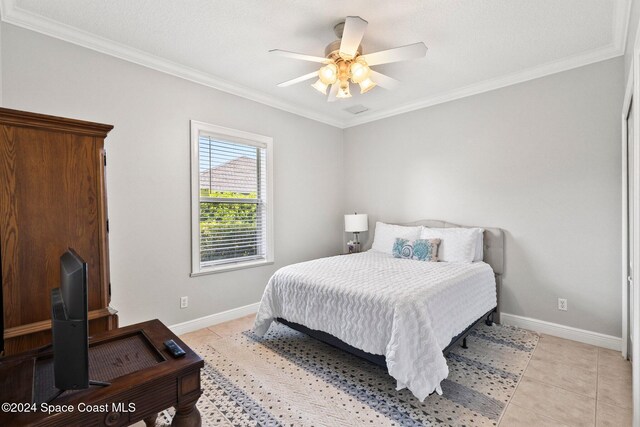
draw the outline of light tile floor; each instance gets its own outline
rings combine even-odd
[[[522,379],[515,392],[500,422],[500,427],[529,426],[613,426],[618,427],[631,426],[631,365],[621,357],[619,352],[546,335],[542,335]],[[245,317],[206,328],[180,336],[189,346],[212,341],[251,328],[253,324],[254,315]]]

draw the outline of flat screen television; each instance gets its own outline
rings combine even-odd
[[[60,287],[52,289],[51,296],[52,326],[52,339],[54,359],[54,377],[55,387],[59,390],[68,390],[85,389],[89,387],[88,334],[88,273],[87,264],[73,249],[69,249],[60,258]]]

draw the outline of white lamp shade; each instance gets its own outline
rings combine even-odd
[[[344,216],[345,228],[345,232],[361,232],[368,231],[368,214],[349,214]]]

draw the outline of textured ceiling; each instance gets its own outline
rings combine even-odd
[[[194,80],[339,126],[347,126],[521,81],[619,55],[623,52],[629,0],[413,0],[398,2],[363,0],[135,0],[2,0],[2,20],[20,25],[163,70],[180,75],[179,66],[185,66]],[[314,80],[285,88],[276,87],[277,83],[316,70],[317,64],[268,55],[268,50],[276,48],[323,56],[324,47],[335,38],[332,27],[347,15],[359,15],[369,22],[362,45],[365,53],[422,41],[430,48],[423,59],[374,67],[378,71],[400,80],[402,85],[391,92],[378,87],[363,96],[354,88],[352,99],[330,103],[309,86]],[[343,110],[358,103],[370,110],[356,116]]]

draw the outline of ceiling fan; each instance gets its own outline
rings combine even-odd
[[[420,58],[426,56],[427,48],[423,42],[416,43],[404,46],[367,54],[362,54],[362,48],[360,44],[364,35],[368,22],[357,16],[348,16],[344,22],[340,22],[333,28],[338,39],[325,47],[325,57],[314,56],[276,49],[268,51],[281,56],[324,64],[319,70],[278,84],[277,87],[285,87],[315,78],[319,79],[311,86],[326,96],[327,88],[331,87],[327,101],[330,102],[351,97],[349,82],[360,85],[361,94],[365,93],[377,86],[387,89],[393,89],[399,84],[397,80],[375,71],[370,68],[372,66]]]

